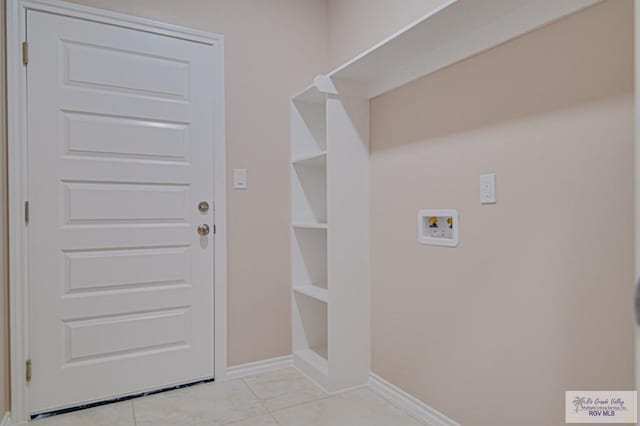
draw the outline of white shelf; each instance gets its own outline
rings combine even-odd
[[[298,293],[302,294],[315,299],[322,302],[328,303],[328,289],[324,288],[310,284],[305,285],[295,286],[294,285],[293,290]]]
[[[293,227],[299,229],[309,229],[324,230],[328,229],[328,225],[327,224],[319,223],[295,223],[294,222]]]
[[[336,90],[327,90],[327,84],[319,86],[316,79],[316,86],[322,93],[340,93],[340,81],[349,82],[349,89],[364,98],[371,98],[495,46],[601,1],[600,0],[449,0],[437,9],[356,57],[328,74],[333,81],[324,80],[328,85],[335,84]],[[300,100],[317,100],[321,98],[311,86],[299,94]]]
[[[324,151],[319,153],[301,157],[293,160],[291,164],[297,165],[319,167],[326,167],[327,153],[328,152]]]

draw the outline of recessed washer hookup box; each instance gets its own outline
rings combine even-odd
[[[423,244],[440,246],[457,247],[459,240],[459,222],[457,210],[449,209],[425,209],[419,211],[418,218],[418,240]]]

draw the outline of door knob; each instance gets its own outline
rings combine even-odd
[[[206,224],[200,224],[197,229],[197,231],[199,235],[204,236],[208,235],[210,232],[210,227]]]

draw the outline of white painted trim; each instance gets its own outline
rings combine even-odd
[[[370,386],[372,390],[395,405],[399,408],[421,421],[431,426],[459,426],[461,425],[408,393],[373,373],[370,373]]]
[[[0,421],[0,426],[11,426],[12,424],[11,420],[11,416],[10,412],[6,412],[4,416],[1,422]]]
[[[55,0],[6,0],[7,58],[7,113],[8,139],[9,263],[11,367],[11,387],[13,420],[16,424],[28,421],[29,407],[29,394],[24,372],[25,361],[29,358],[28,331],[28,271],[27,230],[23,221],[23,206],[28,197],[27,187],[26,128],[26,68],[21,64],[21,44],[25,37],[26,10],[38,10],[188,40],[213,46],[215,76],[214,91],[214,193],[216,233],[215,238],[215,275],[214,374],[216,378],[223,379],[227,371],[227,263],[226,200],[224,53],[224,37],[220,35],[127,15]]]
[[[294,366],[292,354],[286,356],[278,357],[255,362],[248,363],[230,367],[227,369],[227,373],[225,379],[229,380],[241,378],[274,371]]]
[[[128,15],[73,3],[57,0],[17,0],[24,9],[44,11],[61,15],[67,16],[139,30],[143,31],[212,45],[224,39],[222,35],[216,34],[140,17]],[[7,3],[12,2],[16,2],[16,0],[8,0]]]
[[[6,2],[7,58],[7,79],[8,185],[9,243],[9,281],[11,369],[11,410],[15,421],[19,423],[28,419],[28,387],[25,381],[25,361],[28,357],[28,314],[26,247],[26,229],[22,219],[22,212],[26,195],[26,152],[24,143],[26,132],[26,74],[21,61],[20,47],[25,35],[25,9],[19,0],[10,0]]]
[[[214,221],[215,225],[214,244],[214,371],[215,378],[223,379],[227,371],[227,218],[226,167],[226,137],[224,59],[224,41],[221,35],[214,46],[214,69],[217,70],[214,85],[214,160]]]

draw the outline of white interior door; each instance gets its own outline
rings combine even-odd
[[[204,213],[198,210],[199,201],[213,201],[213,53],[210,45],[105,24],[30,10],[27,15],[29,62],[27,68],[28,105],[29,283],[29,339],[33,376],[29,385],[31,413],[38,413],[213,376],[213,232],[202,237],[196,232],[199,224],[213,225],[213,208]]]

